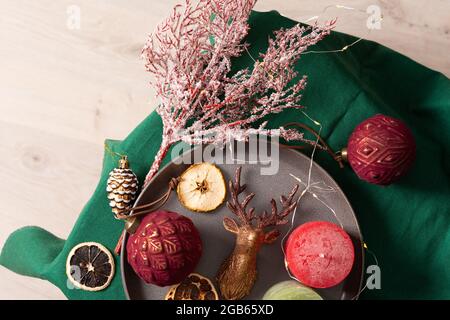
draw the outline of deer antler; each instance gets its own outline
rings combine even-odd
[[[257,219],[257,227],[262,229],[266,227],[280,225],[284,224],[288,222],[286,218],[295,208],[297,204],[293,199],[297,191],[299,186],[295,185],[287,197],[283,195],[279,198],[282,205],[282,211],[278,213],[276,202],[273,198],[271,201],[272,210],[270,216],[265,210],[262,215],[256,216],[254,208],[250,208],[247,212],[246,210],[249,203],[255,195],[255,193],[251,193],[245,197],[241,203],[239,200],[239,195],[246,189],[246,185],[241,185],[240,182],[241,171],[242,167],[238,167],[235,173],[235,177],[234,181],[229,180],[229,187],[231,195],[231,200],[227,202],[227,207],[235,214],[236,214],[241,222],[246,225],[251,225],[252,220]]]
[[[296,184],[293,188],[289,194],[287,198],[283,195],[280,198],[280,202],[282,206],[281,212],[278,212],[276,201],[273,198],[271,201],[271,208],[272,206],[271,214],[268,214],[267,211],[264,211],[263,214],[257,217],[258,222],[257,227],[262,229],[270,226],[274,226],[286,224],[288,221],[286,217],[296,208],[297,202],[292,200],[298,189],[300,187]]]
[[[241,185],[240,182],[241,171],[242,167],[236,169],[234,182],[230,180],[229,183],[229,187],[231,195],[231,201],[227,201],[227,206],[233,213],[237,215],[241,222],[246,225],[250,225],[252,220],[255,218],[255,208],[250,208],[247,213],[246,211],[247,206],[256,194],[252,193],[248,194],[240,204],[239,199],[239,195],[246,189],[246,185]]]

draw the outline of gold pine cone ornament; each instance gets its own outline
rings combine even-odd
[[[129,167],[129,163],[127,157],[125,156],[119,160],[119,167],[114,169],[109,173],[109,177],[107,181],[107,186],[106,190],[108,194],[109,204],[116,218],[125,215],[129,214],[129,210],[131,209],[139,188],[137,176],[134,173]]]

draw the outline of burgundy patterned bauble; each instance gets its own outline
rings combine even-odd
[[[199,232],[190,219],[177,213],[159,210],[149,214],[143,219],[135,232],[129,236],[127,243],[127,258],[129,263],[137,275],[147,283],[162,286],[174,285],[184,280],[189,274],[193,272],[202,254],[202,244]]]
[[[414,162],[416,151],[416,146],[413,135],[404,123],[397,119],[387,116],[379,114],[372,117],[364,121],[357,126],[351,135],[348,142],[347,153],[348,160],[352,168],[360,178],[370,183],[381,185],[388,185],[400,178],[408,171]]]

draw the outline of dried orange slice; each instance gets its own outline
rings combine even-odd
[[[165,300],[218,300],[218,296],[217,292],[212,283],[209,279],[201,275],[196,273],[191,273],[185,280],[179,284],[175,285],[171,287],[166,295]]]
[[[214,210],[224,202],[226,195],[226,184],[221,170],[216,166],[210,163],[205,162],[192,165],[185,171],[181,174],[177,189],[178,197],[182,205],[189,210],[196,212],[210,212]]]
[[[73,248],[68,255],[66,262],[66,273],[69,280],[76,287],[88,291],[101,291],[109,285],[114,275],[114,260],[110,252],[101,244],[93,242],[85,242],[77,245]]]

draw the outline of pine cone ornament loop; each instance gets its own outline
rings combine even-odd
[[[108,194],[109,204],[117,220],[121,216],[129,214],[129,210],[131,209],[137,194],[139,186],[137,177],[131,169],[129,169],[129,163],[127,157],[123,156],[119,161],[119,167],[114,169],[109,173],[109,177],[107,181],[107,186],[106,190]]]
[[[129,167],[129,163],[128,158],[127,156],[123,156],[119,161],[119,168],[122,169],[128,169]]]

